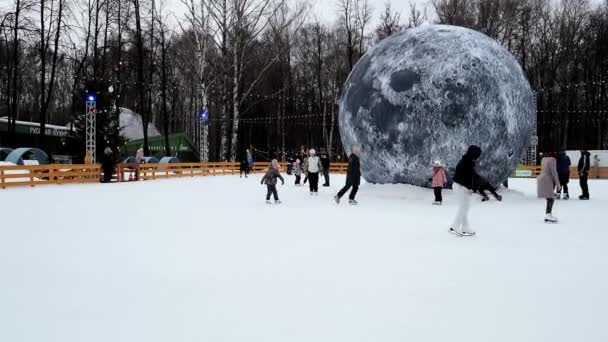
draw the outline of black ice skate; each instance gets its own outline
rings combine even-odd
[[[334,200],[337,204],[340,204],[340,198],[337,196],[336,197],[335,195]]]
[[[358,202],[356,200],[352,199],[350,199],[349,202],[350,205],[358,205]]]

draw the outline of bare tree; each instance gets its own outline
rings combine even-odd
[[[44,0],[40,0],[40,20],[39,35],[40,39],[39,43],[40,73],[39,116],[40,124],[39,147],[43,149],[45,145],[47,116],[54,90],[57,65],[59,54],[59,44],[62,30],[65,0],[58,0],[57,9],[54,8],[55,0],[50,0],[49,14],[44,14],[48,3]],[[47,56],[50,46],[50,39],[54,33],[54,42],[52,48],[52,55],[50,63],[50,78],[47,85],[47,65],[48,63]],[[48,19],[48,31],[46,26]],[[53,13],[56,9],[57,13]]]
[[[401,19],[401,14],[397,11],[392,10],[391,3],[387,1],[384,4],[384,9],[380,16],[380,22],[376,29],[376,41],[378,42],[395,33],[402,30]]]

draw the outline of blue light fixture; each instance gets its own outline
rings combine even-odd
[[[93,94],[87,94],[86,99],[87,101],[91,102],[95,102],[96,100],[96,96]]]
[[[204,122],[206,122],[208,119],[209,114],[208,113],[207,109],[203,109],[199,114],[199,119]]]

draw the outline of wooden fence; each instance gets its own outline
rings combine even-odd
[[[76,165],[50,164],[52,165],[28,166],[0,166],[0,188],[4,189],[9,187],[26,186],[34,186],[56,184],[81,183],[99,183],[103,174],[100,165]],[[240,164],[235,162],[220,162],[216,163],[184,163],[162,164],[118,164],[112,179],[119,182],[139,180],[150,180],[187,177],[233,175],[240,173]],[[255,173],[264,173],[271,164],[268,162],[256,162],[251,171]],[[332,163],[331,173],[346,173],[347,163]],[[287,163],[280,163],[283,173],[287,168]]]
[[[0,189],[19,186],[33,186],[54,184],[85,183],[96,183],[100,181],[102,175],[102,171],[99,165],[75,165],[54,164],[50,165],[30,166],[0,166]],[[150,180],[187,177],[231,175],[240,174],[240,164],[233,162],[221,162],[219,163],[186,163],[164,164],[118,164],[113,179],[119,182],[139,180]],[[517,171],[512,176],[522,178],[538,176],[541,170],[540,166],[519,166]],[[608,178],[608,168],[591,168],[590,178]],[[331,173],[336,174],[346,173],[347,163],[331,163]],[[266,171],[271,163],[268,162],[256,162],[252,169],[253,173],[262,173]],[[572,178],[579,177],[575,167],[571,171]],[[280,163],[282,169],[284,173],[288,163]]]
[[[99,165],[80,165],[52,164],[51,165],[29,166],[0,166],[0,188],[4,189],[8,187],[45,185],[49,184],[88,183],[95,183],[99,182],[101,173]]]
[[[517,170],[513,172],[512,176],[520,178],[535,178],[540,174],[542,170],[542,166],[531,166],[519,165]],[[601,179],[608,179],[608,167],[591,167],[589,174],[589,178],[592,179],[600,178]],[[578,172],[576,165],[575,167],[571,167],[571,173],[570,171],[571,178],[575,179],[579,179]],[[528,170],[530,172],[524,172]]]

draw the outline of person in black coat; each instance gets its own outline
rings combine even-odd
[[[571,161],[565,151],[561,151],[557,157],[557,170],[559,181],[561,185],[561,190],[556,193],[556,199],[561,199],[561,193],[563,190],[564,194],[563,199],[568,201],[569,197],[568,185],[570,178],[570,173]]]
[[[483,178],[479,176],[476,170],[476,165],[482,153],[481,148],[475,145],[471,145],[464,156],[460,160],[456,167],[453,182],[453,188],[458,204],[458,209],[457,214],[449,230],[453,233],[460,235],[472,236],[476,233],[470,228],[468,216],[470,207],[470,199],[471,191],[475,192],[479,190]]]
[[[590,167],[590,154],[587,150],[582,150],[578,165],[578,171],[580,182],[580,186],[582,191],[582,195],[578,199],[585,200],[589,200],[590,196],[589,195],[588,183],[588,179]]]
[[[110,147],[106,147],[102,156],[101,161],[103,173],[103,177],[102,182],[107,183],[111,182],[115,167],[116,159],[112,150]]]
[[[346,184],[338,193],[335,197],[335,201],[339,204],[341,199],[348,190],[352,188],[349,197],[349,202],[352,206],[358,204],[355,199],[360,183],[361,177],[359,153],[360,155],[360,147],[357,145],[353,145],[351,154],[349,158],[349,162],[347,172]]]
[[[330,185],[329,170],[330,172],[330,161],[329,157],[327,153],[323,153],[321,156],[321,163],[323,167],[323,173],[325,181],[326,182],[322,185],[325,187],[329,187]]]

